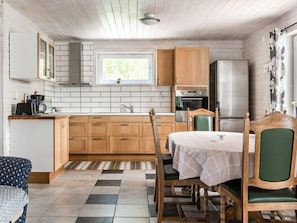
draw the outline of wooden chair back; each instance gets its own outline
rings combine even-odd
[[[295,175],[296,156],[297,146],[297,119],[282,113],[276,112],[268,115],[261,119],[252,121],[249,120],[249,115],[247,112],[244,124],[244,133],[243,156],[243,170],[242,174],[244,192],[247,192],[247,186],[254,186],[266,189],[275,189],[275,190],[289,187],[297,183],[297,179]],[[255,147],[254,160],[253,177],[249,178],[250,175],[249,170],[250,161],[249,150],[249,136],[250,132],[255,133]]]
[[[216,108],[215,112],[202,108],[197,109],[191,111],[188,107],[187,110],[187,131],[213,131],[213,128],[215,131],[219,131],[218,108]]]

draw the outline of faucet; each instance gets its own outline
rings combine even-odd
[[[127,106],[123,104],[121,106],[126,108],[130,110],[130,113],[133,113],[134,111],[134,109],[132,105],[128,106]]]

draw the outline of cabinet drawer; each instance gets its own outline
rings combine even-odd
[[[122,116],[124,115],[120,116],[111,116],[110,118],[110,122],[126,123],[136,123],[134,122],[142,123],[142,116],[134,115],[130,115],[124,116],[126,115]]]
[[[98,136],[107,136],[107,123],[99,123],[95,122],[93,123],[89,123],[89,136],[95,137]]]
[[[89,140],[89,153],[92,154],[96,154],[109,153],[108,144],[108,138],[106,137],[90,137]]]
[[[123,154],[132,153],[140,153],[141,143],[142,142],[141,138],[135,137],[111,137],[110,140],[110,151],[113,153]]]
[[[185,122],[176,122],[175,125],[175,131],[178,132],[183,131],[187,131],[187,123]]]
[[[88,136],[88,123],[71,122],[69,124],[69,135],[70,137],[83,136]]]
[[[69,119],[70,124],[72,122],[82,122],[87,123],[88,121],[88,116],[71,116]]]
[[[110,117],[108,116],[88,116],[88,121],[91,122],[110,122]]]
[[[143,138],[143,142],[142,146],[143,150],[142,152],[144,153],[151,154],[155,154],[155,149],[154,138],[152,137],[145,137]],[[166,143],[167,137],[160,137],[160,145],[162,153],[169,153],[169,152],[166,148]]]
[[[111,123],[109,126],[108,130],[108,134],[109,136],[120,137],[133,137],[137,136],[141,137],[142,135],[142,131],[141,124],[137,123]]]
[[[157,114],[156,118],[158,123],[163,122],[170,122],[174,123],[175,121],[175,117],[174,115],[170,116],[165,115],[159,116]],[[150,124],[150,117],[148,116],[144,116],[143,118],[143,122],[147,123],[148,121]]]
[[[69,138],[69,153],[72,154],[86,154],[88,151],[88,137],[72,137],[74,138]]]
[[[167,137],[168,135],[169,134],[175,131],[175,128],[174,123],[158,123],[158,128],[159,136],[162,137]],[[146,137],[151,137],[153,136],[151,123],[143,123],[143,136]]]

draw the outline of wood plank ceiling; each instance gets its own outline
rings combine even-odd
[[[54,40],[61,40],[78,39],[85,40],[108,39],[162,39],[231,40],[238,40],[243,39],[252,32],[257,30],[270,23],[275,19],[293,8],[297,6],[297,0],[5,0],[11,7],[31,20],[46,34]],[[139,19],[143,17],[144,13],[154,13],[161,21],[159,24],[148,26],[141,23]]]

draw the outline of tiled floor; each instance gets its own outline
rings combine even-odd
[[[92,170],[76,171],[66,170],[49,185],[45,184],[29,184],[29,196],[30,200],[28,208],[27,219],[27,223],[156,223],[156,218],[155,205],[153,199],[155,172],[154,170],[137,170],[111,171]],[[211,222],[218,222],[218,217],[217,206],[210,204],[210,211]],[[197,209],[193,206],[189,211],[196,213]]]

